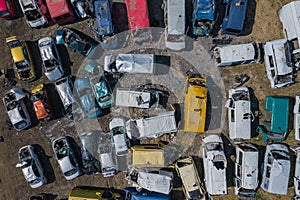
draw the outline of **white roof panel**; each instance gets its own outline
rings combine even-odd
[[[167,15],[168,25],[167,23],[168,29],[168,34],[175,35],[180,35],[185,34],[185,1],[181,0],[168,0],[167,3],[167,11],[168,17]]]

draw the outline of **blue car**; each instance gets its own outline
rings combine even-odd
[[[76,79],[74,85],[76,91],[80,99],[80,100],[83,110],[88,118],[95,118],[103,114],[103,112],[100,108],[98,104],[96,103],[94,93],[93,95],[93,90],[88,77],[82,77]]]
[[[100,41],[101,46],[103,49],[112,48],[116,48],[118,47],[118,43],[117,38],[113,36],[114,34],[114,29],[113,25],[111,12],[110,1],[108,0],[95,0],[94,3],[95,14],[96,18],[97,26],[97,34]]]
[[[223,0],[223,3],[226,3],[225,17],[224,17],[222,25],[222,31],[224,34],[241,35],[244,27],[244,22],[246,18],[246,16],[248,0]]]
[[[193,4],[194,8],[193,17],[193,35],[196,36],[207,36],[212,34],[215,19],[216,1],[214,0],[194,0]]]
[[[110,85],[104,75],[104,71],[102,67],[95,61],[90,61],[87,65],[86,63],[85,70],[90,73],[89,74],[89,78],[91,86],[97,102],[101,109],[104,109],[110,107],[113,102],[113,98],[112,91]]]
[[[151,192],[144,189],[143,189],[139,192],[134,188],[125,188],[126,198],[124,199],[129,200],[170,200],[170,195],[163,194],[155,192]]]

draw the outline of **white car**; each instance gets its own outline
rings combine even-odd
[[[45,16],[43,16],[39,8],[35,2],[34,0],[19,0],[19,3],[22,10],[26,19],[28,25],[32,28],[38,28],[43,26],[47,24],[48,22]]]
[[[56,139],[52,142],[52,147],[55,154],[55,157],[58,162],[61,169],[64,175],[67,180],[71,180],[81,175],[81,173],[78,162],[75,155],[74,151],[71,146],[67,138],[68,137],[63,136]]]
[[[294,176],[293,180],[294,179],[295,194],[295,198],[293,199],[297,200],[295,199],[300,199],[300,147],[298,147],[294,150],[296,154],[295,171]]]
[[[38,41],[38,45],[40,53],[42,60],[43,69],[45,74],[50,81],[54,81],[60,78],[64,75],[64,71],[63,69],[61,60],[55,43],[54,44],[54,39],[51,37],[46,37],[44,38],[43,38]]]
[[[226,176],[227,162],[226,157],[224,152],[224,148],[222,138],[218,135],[209,135],[203,139],[202,144],[203,162],[205,179],[204,179],[207,191],[210,195],[222,195],[227,194],[227,187]]]
[[[246,87],[239,87],[241,88],[231,89],[229,91],[229,96],[227,101],[226,106],[228,110],[229,135],[230,139],[250,139],[251,137],[251,126],[253,119],[254,121],[254,116],[251,110],[251,105],[249,89]]]
[[[128,146],[129,141],[126,136],[125,120],[122,118],[116,117],[111,120],[109,124],[110,131],[113,141],[115,147],[116,155],[119,156],[127,155],[129,153]]]
[[[47,181],[44,175],[44,172],[40,162],[37,156],[34,152],[33,146],[29,145],[23,147],[19,149],[18,158],[19,156],[19,161],[17,165],[15,166],[21,168],[25,178],[32,188],[37,188],[45,184],[46,184]]]
[[[296,95],[295,99],[295,103],[293,111],[294,115],[294,122],[295,136],[295,140],[300,140],[300,93]]]
[[[263,165],[263,169],[261,185],[260,187],[267,192],[275,194],[279,194],[283,195],[287,194],[288,185],[290,172],[290,160],[289,151],[288,147],[283,144],[269,144],[268,146],[267,144]]]
[[[31,126],[31,120],[26,106],[24,100],[26,98],[26,94],[24,92],[22,88],[14,88],[5,93],[3,100],[5,106],[6,112],[7,112],[11,122],[15,129],[19,131],[27,128]]]
[[[264,51],[265,53],[264,58],[267,74],[267,76],[271,83],[271,88],[279,88],[285,86],[291,85],[295,82],[293,72],[293,68],[288,60],[287,55],[291,56],[291,52],[289,52],[287,48],[286,50],[286,45],[288,41],[285,39],[278,39],[280,40],[275,40],[265,43],[264,47]]]

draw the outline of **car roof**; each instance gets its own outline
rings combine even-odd
[[[128,16],[129,26],[130,24],[130,30],[134,30],[137,28],[146,28],[150,26],[149,16],[148,13],[148,9],[147,0],[126,0],[126,4]]]
[[[224,27],[225,29],[230,28],[230,29],[234,29],[242,31],[246,15],[247,7],[248,0],[232,0],[226,5],[229,6],[230,6],[230,11],[229,11],[227,19],[228,19],[227,23],[227,27]]]

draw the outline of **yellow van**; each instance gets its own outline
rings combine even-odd
[[[113,192],[107,189],[95,189],[97,190],[91,189],[85,189],[76,187],[72,189],[69,194],[68,200],[108,200],[115,199],[113,200],[121,199],[124,197],[120,194],[115,192]]]
[[[154,145],[148,144],[150,145],[136,145],[132,147],[131,146],[132,154],[132,166],[141,167],[164,167],[165,165],[165,160],[162,147],[161,145]]]
[[[188,86],[187,91],[185,95],[184,106],[184,131],[186,132],[190,132],[203,133],[205,128],[206,117],[207,97],[206,79],[201,76],[202,75],[194,74],[188,74],[186,78]]]
[[[6,38],[6,42],[11,52],[14,62],[14,70],[16,75],[20,80],[25,81],[32,81],[36,78],[34,66],[32,57],[30,53],[28,45],[26,41],[22,41],[18,40],[16,36],[14,36]]]

